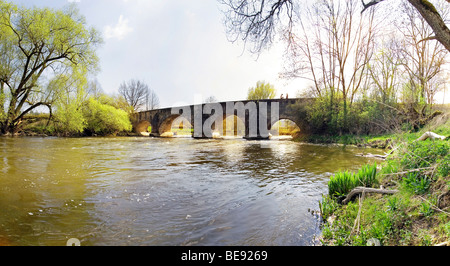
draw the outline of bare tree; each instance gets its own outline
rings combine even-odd
[[[86,92],[90,95],[97,98],[98,97],[104,93],[103,89],[101,85],[97,79],[98,78],[94,78],[94,79],[88,81],[87,85],[87,89]]]
[[[397,88],[401,87],[400,84],[402,81],[404,71],[402,67],[403,58],[401,56],[401,44],[395,36],[389,35],[386,40],[382,37],[378,44],[377,51],[368,64],[368,73],[369,77],[368,86],[376,99],[381,100],[382,104],[392,103],[397,101]]]
[[[148,99],[148,95],[149,89],[148,85],[138,80],[132,79],[131,81],[125,82],[122,83],[119,88],[119,94],[123,96],[131,107],[133,107],[135,111],[136,111],[142,108],[146,107],[146,100]]]
[[[214,96],[212,95],[210,96],[203,101],[206,103],[213,103],[218,102],[217,98]]]
[[[407,0],[420,14],[426,22],[432,29],[435,35],[427,37],[427,39],[435,39],[439,41],[449,52],[450,50],[450,29],[447,27],[445,19],[442,15],[430,1],[418,0]],[[362,0],[361,1],[364,7],[362,11],[363,12],[368,8],[381,2],[385,0],[371,0],[366,3]],[[446,5],[450,4],[450,0],[446,0]]]
[[[347,110],[352,104],[358,92],[365,82],[368,65],[374,51],[375,27],[373,10],[364,14],[360,14],[358,0],[348,0],[342,1],[322,0],[309,7],[304,7],[302,15],[299,19],[300,29],[286,32],[285,38],[288,43],[288,64],[285,68],[284,77],[293,78],[305,78],[313,82],[318,96],[329,95],[331,101],[342,96],[344,119],[344,127],[347,123]]]
[[[434,35],[433,31],[422,16],[421,16],[414,7],[404,2],[402,6],[406,16],[406,23],[398,23],[397,30],[402,33],[401,52],[402,61],[409,78],[409,84],[414,98],[409,100],[413,102],[425,102],[429,104],[433,104],[433,99],[435,94],[441,86],[442,82],[441,76],[444,64],[447,63],[448,50],[438,41],[432,40]],[[437,5],[443,18],[447,18],[450,10],[450,5],[445,4],[441,5]]]
[[[258,53],[271,44],[277,31],[282,29],[287,30],[292,28],[295,18],[295,12],[296,8],[293,0],[270,0],[266,1],[254,0],[219,0],[228,8],[224,11],[225,17],[224,22],[227,28],[229,40],[234,42],[238,40],[249,41],[254,44],[252,52]]]
[[[146,110],[151,110],[156,109],[160,107],[160,102],[159,98],[155,92],[151,89],[150,88],[147,90],[146,99]]]
[[[296,14],[299,9],[292,0],[271,0],[265,1],[251,0],[219,0],[228,7],[224,12],[226,16],[224,21],[228,28],[229,35],[232,41],[241,40],[253,42],[254,46],[252,50],[255,52],[260,52],[266,46],[271,44],[277,29],[285,29],[289,32],[296,20]],[[433,30],[434,36],[429,37],[435,39],[442,43],[446,49],[450,51],[450,30],[447,25],[445,20],[430,1],[418,0],[407,0],[421,15]],[[363,6],[361,10],[362,13],[384,0],[360,0]],[[450,4],[450,0],[446,0],[446,4]],[[303,1],[299,4],[303,5],[307,1]]]

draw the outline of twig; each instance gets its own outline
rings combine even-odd
[[[347,239],[351,237],[356,228],[357,234],[359,234],[360,222],[361,213],[362,207],[362,203],[364,199],[365,195],[365,191],[363,190],[362,194],[359,198],[359,208],[357,216],[355,220],[354,225],[352,229],[352,230],[347,238]]]
[[[436,167],[423,167],[425,168],[421,168],[413,169],[401,172],[394,173],[390,173],[384,174],[382,175],[397,175],[406,174],[412,172],[416,172],[418,171],[432,169]]]
[[[430,204],[432,209],[446,214],[449,216],[450,216],[450,213],[443,210],[436,206],[432,203],[426,199],[421,196],[419,196],[419,198],[425,201]]]

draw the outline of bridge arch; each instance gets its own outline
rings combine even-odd
[[[151,132],[149,132],[149,127],[151,127],[151,125],[150,121],[146,120],[141,120],[135,127],[135,132],[136,132],[144,136],[148,136]]]
[[[191,134],[191,130],[192,126],[190,122],[180,114],[172,114],[164,119],[160,124],[159,129],[158,127],[157,132],[153,132],[153,133],[157,133],[159,136],[164,137],[171,137],[183,133],[183,135],[187,134]]]
[[[223,121],[223,125],[221,135],[224,137],[239,138],[239,137],[243,138],[245,135],[245,124],[243,120],[238,116],[235,114],[224,114]]]
[[[188,119],[181,115],[177,117],[172,121],[171,129],[171,133],[172,132],[174,136],[188,136],[192,137],[193,131],[193,127]]]
[[[270,134],[273,136],[279,136],[277,137],[286,136],[290,136],[294,137],[298,135],[301,131],[300,127],[298,126],[296,122],[288,118],[283,118],[276,121],[273,123],[271,123],[271,127],[269,129]]]

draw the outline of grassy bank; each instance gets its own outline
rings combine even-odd
[[[342,199],[354,186],[361,186],[358,182],[360,173],[369,172],[370,166],[365,167],[357,173],[339,172],[332,176],[329,183],[329,195],[324,196],[320,204],[323,221],[323,234],[321,242],[325,245],[369,245],[374,242],[383,245],[450,245],[450,140],[436,140],[414,141],[426,131],[432,131],[441,135],[450,136],[450,115],[446,114],[438,117],[425,126],[421,131],[412,133],[403,133],[381,136],[370,136],[366,138],[358,137],[357,145],[367,145],[373,142],[382,143],[388,142],[390,147],[395,147],[396,151],[384,161],[378,165],[374,179],[365,187],[377,187],[381,186],[385,189],[399,191],[393,195],[373,193],[357,196],[347,204],[342,204]]]

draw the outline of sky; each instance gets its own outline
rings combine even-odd
[[[282,61],[284,48],[283,44],[274,44],[271,49],[257,56],[244,49],[244,43],[233,43],[228,40],[223,22],[224,16],[220,11],[223,7],[215,0],[32,0],[9,0],[13,3],[30,7],[34,6],[43,7],[61,8],[73,1],[86,18],[88,26],[92,26],[102,32],[104,43],[97,51],[100,61],[101,70],[96,77],[104,92],[111,94],[116,93],[121,83],[133,79],[143,80],[158,95],[161,107],[165,107],[195,104],[211,95],[220,101],[237,101],[246,99],[249,88],[255,86],[257,81],[263,80],[274,85],[278,92],[277,97],[287,93],[292,97],[306,85],[299,81],[289,81],[279,78],[279,74],[282,70]]]

